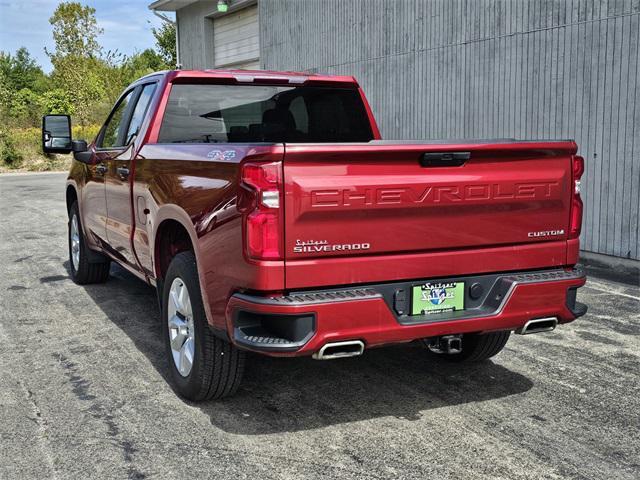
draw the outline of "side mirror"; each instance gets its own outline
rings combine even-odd
[[[91,163],[93,157],[92,152],[88,150],[88,146],[86,140],[73,140],[72,143],[72,149],[74,157],[77,161],[88,164]]]
[[[72,143],[72,151],[75,153],[79,153],[86,152],[88,149],[88,145],[86,141],[84,140],[73,140]]]
[[[44,153],[56,153],[67,154],[71,152],[72,148],[72,137],[70,116],[66,115],[47,115],[43,117],[42,130],[42,149]]]

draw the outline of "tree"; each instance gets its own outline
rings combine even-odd
[[[101,73],[108,72],[103,62],[97,59],[69,56],[56,60],[53,76],[55,84],[64,91],[67,97],[72,99],[75,108],[75,112],[81,125],[88,125],[95,117],[95,105],[107,98],[106,80]]]
[[[41,97],[39,101],[43,111],[42,114],[68,114],[70,115],[75,114],[75,106],[72,100],[69,96],[67,92],[60,88],[55,88],[44,93]]]
[[[11,116],[21,120],[27,124],[37,124],[39,116],[39,102],[40,98],[38,94],[27,88],[25,88],[15,92],[12,95],[9,107],[9,113]]]
[[[49,87],[49,79],[31,56],[26,48],[22,47],[16,51],[15,56],[8,53],[0,52],[0,115],[5,123],[7,118],[13,119],[12,124],[24,126],[34,125],[38,124],[40,109],[39,104],[40,97]]]
[[[176,24],[164,23],[158,28],[152,27],[152,33],[156,40],[156,47],[161,57],[162,57],[167,68],[176,68],[177,64],[176,37]]]
[[[95,15],[95,9],[76,2],[62,2],[58,6],[49,20],[53,27],[53,35],[55,48],[53,52],[46,50],[54,67],[52,76],[56,85],[65,92],[67,98],[73,99],[75,111],[82,125],[87,124],[91,118],[93,106],[106,97],[105,79],[101,75],[105,69],[105,62],[101,59],[102,49],[99,44],[97,38],[103,31],[98,27]]]
[[[146,49],[127,58],[122,67],[129,70],[128,80],[133,81],[144,75],[168,68],[168,66],[165,62],[163,56],[152,49]]]
[[[55,45],[55,52],[45,50],[53,62],[55,58],[73,56],[88,58],[97,58],[103,51],[96,39],[104,31],[98,27],[94,8],[82,5],[78,2],[62,2],[57,7],[49,21],[53,27],[53,37]]]
[[[11,100],[12,92],[8,85],[8,81],[4,70],[0,67],[0,114],[5,115]],[[2,57],[0,57],[1,62]]]
[[[2,71],[2,77],[5,83],[5,87],[13,91],[19,91],[25,89],[29,89],[33,91],[41,92],[47,89],[47,81],[46,76],[42,70],[31,56],[29,52],[25,47],[20,47],[13,56],[10,53],[0,52],[0,71]]]

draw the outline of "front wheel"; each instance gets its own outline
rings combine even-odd
[[[78,203],[74,202],[69,211],[68,237],[69,251],[69,258],[71,277],[74,282],[80,285],[105,282],[108,278],[110,269],[110,260],[97,252],[90,252],[85,242],[83,230],[80,219]],[[91,254],[95,259],[90,259]]]
[[[173,386],[177,393],[191,401],[200,401],[221,398],[234,394],[241,381],[244,369],[245,353],[229,343],[215,336],[210,330],[204,309],[198,277],[195,255],[191,252],[183,252],[176,255],[171,262],[163,283],[162,308],[163,321],[162,322],[166,356],[168,361]]]
[[[499,331],[482,334],[466,334],[462,335],[461,351],[458,353],[447,354],[447,353],[434,352],[429,346],[429,339],[423,339],[423,342],[428,349],[430,353],[444,360],[452,362],[466,362],[470,363],[484,361],[498,354],[505,346],[510,336],[511,331]]]

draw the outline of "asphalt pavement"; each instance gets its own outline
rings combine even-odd
[[[0,479],[91,478],[214,478],[229,479],[314,478],[512,479],[516,478],[639,479],[640,471],[640,287],[592,277],[577,296],[591,308],[586,316],[551,333],[512,337],[504,351],[493,360],[473,366],[452,366],[434,362],[416,345],[366,351],[362,357],[329,362],[249,356],[244,383],[234,398],[194,405],[177,397],[167,383],[168,372],[162,347],[155,291],[115,265],[106,285],[76,286],[68,276],[64,174],[0,175]]]

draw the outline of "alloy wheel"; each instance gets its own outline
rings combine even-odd
[[[71,222],[70,232],[71,252],[71,260],[75,271],[78,271],[80,262],[80,236],[77,215],[73,214]]]
[[[187,377],[190,373],[193,366],[195,350],[195,336],[193,314],[189,293],[186,285],[183,280],[178,277],[173,280],[170,289],[167,310],[168,331],[173,360],[176,368],[182,377]]]

